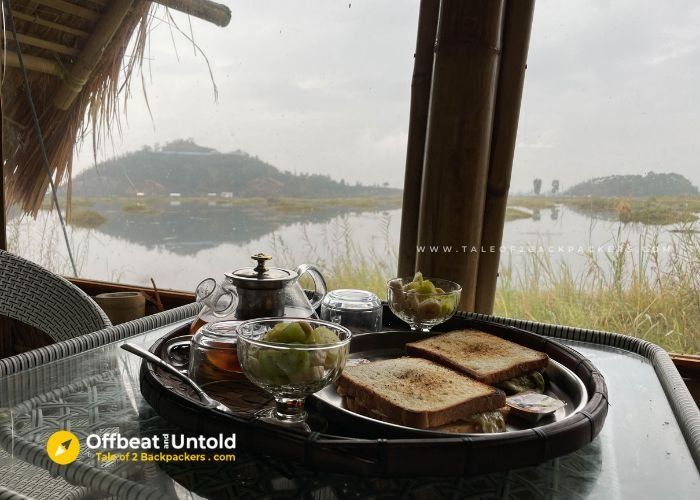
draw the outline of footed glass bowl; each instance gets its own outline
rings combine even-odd
[[[420,287],[413,289],[408,289],[414,283],[412,277],[394,278],[387,283],[387,290],[388,304],[393,313],[400,319],[409,324],[411,330],[427,332],[433,327],[444,322],[453,316],[457,310],[460,300],[462,287],[457,283],[445,279],[425,277],[421,280],[432,283],[433,287]]]
[[[335,323],[304,318],[264,318],[245,321],[238,326],[238,356],[244,373],[251,382],[272,394],[277,404],[268,416],[279,422],[290,423],[304,423],[306,416],[304,405],[306,396],[319,391],[339,377],[346,363],[351,335],[350,330]]]

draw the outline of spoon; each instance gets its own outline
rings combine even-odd
[[[187,384],[195,391],[202,402],[208,407],[214,408],[225,412],[230,413],[230,410],[225,406],[207,395],[201,387],[196,382],[186,375],[181,372],[173,366],[166,362],[147,350],[131,343],[123,343],[121,348],[146,360],[167,371]]]

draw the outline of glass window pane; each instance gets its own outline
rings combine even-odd
[[[698,218],[700,211],[697,124],[700,119],[700,40],[697,29],[700,10],[694,2],[668,3],[649,1],[595,2],[537,1],[529,55],[504,241],[496,309],[497,314],[547,322],[610,330],[639,336],[678,352],[700,352],[697,324],[700,320],[700,246]]]
[[[152,277],[159,287],[193,291],[199,280],[253,264],[249,255],[263,251],[274,255],[273,265],[290,268],[305,262],[316,263],[326,272],[330,287],[360,287],[384,294],[384,284],[396,267],[401,201],[418,7],[418,1],[329,2],[320,0],[301,2],[274,1],[236,3],[231,24],[224,29],[171,11],[172,19],[159,7],[150,32],[143,68],[123,109],[121,134],[115,126],[94,167],[90,140],[77,152],[73,180],[73,208],[69,235],[81,277],[149,286]],[[36,222],[13,213],[9,231],[11,249],[63,274],[72,274],[55,213],[42,210]],[[137,81],[144,77],[145,95]]]

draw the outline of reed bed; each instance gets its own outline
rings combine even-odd
[[[637,250],[631,251],[632,246],[617,235],[617,251],[611,254],[587,254],[585,271],[576,273],[567,264],[554,262],[552,257],[546,254],[529,254],[515,267],[511,259],[502,259],[499,285],[496,296],[495,314],[537,321],[604,330],[628,334],[657,344],[672,352],[700,354],[700,239],[690,230],[673,234],[665,252],[648,252],[642,249],[658,248],[659,232],[645,232],[634,246]]]
[[[581,256],[586,261],[582,271],[575,271],[573,265],[546,253],[528,253],[516,264],[512,256],[502,255],[494,315],[623,333],[647,340],[675,353],[700,354],[700,240],[696,234],[698,227],[694,223],[672,234],[669,244],[660,245],[658,230],[648,230],[635,242],[624,241],[622,226],[613,239],[614,253],[591,253]],[[386,281],[395,275],[397,258],[395,245],[387,240],[386,251],[381,253],[366,251],[360,240],[341,224],[320,241],[312,242],[306,237],[307,251],[305,255],[293,255],[283,241],[277,237],[274,250],[286,265],[307,261],[317,263],[324,271],[330,288],[358,288],[372,291],[382,299],[386,298]],[[658,247],[665,251],[647,251]]]
[[[342,218],[337,223],[329,225],[321,238],[311,238],[303,225],[300,236],[304,244],[304,250],[301,254],[292,252],[284,240],[277,236],[273,237],[271,250],[279,265],[292,268],[303,262],[315,263],[323,271],[329,290],[341,288],[353,288],[371,291],[382,299],[386,299],[386,282],[394,276],[398,259],[397,246],[390,238],[389,233],[390,218],[387,216],[382,219],[383,231],[380,235],[364,235],[360,238],[351,229],[346,219]],[[382,252],[371,249],[377,245],[366,245],[364,238],[375,237],[384,242],[384,248]]]

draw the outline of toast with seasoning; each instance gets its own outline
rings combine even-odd
[[[512,394],[526,390],[544,391],[544,379],[541,374],[550,361],[547,354],[531,349],[490,334],[475,329],[465,329],[434,336],[428,339],[406,344],[406,352],[410,355],[429,359],[459,371],[486,384],[499,386]]]
[[[487,385],[426,359],[407,357],[403,357],[346,367],[337,383],[338,393],[345,398],[346,407],[352,411],[397,424],[424,429],[434,428],[467,420],[481,414],[496,412],[505,405],[505,395],[503,391]],[[506,426],[502,422],[498,430],[504,430]]]

